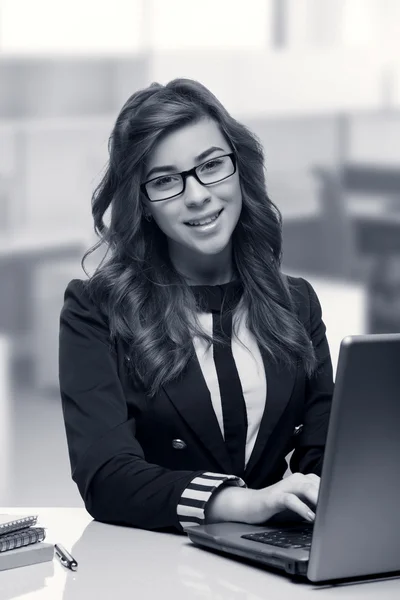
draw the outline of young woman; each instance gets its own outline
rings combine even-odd
[[[153,84],[131,96],[121,110],[110,137],[108,169],[94,194],[92,206],[95,228],[108,255],[88,280],[73,280],[67,285],[60,323],[60,389],[73,478],[90,514],[97,520],[148,529],[172,529],[182,531],[185,526],[203,522],[232,521],[260,524],[283,511],[313,521],[333,389],[332,366],[319,302],[311,285],[305,279],[286,276],[281,271],[281,215],[266,193],[263,150],[254,134],[232,117],[210,91],[198,82],[179,78],[166,85]],[[294,448],[290,464],[293,475],[283,478],[287,465],[285,458]],[[104,224],[104,215],[110,207],[110,224]]]

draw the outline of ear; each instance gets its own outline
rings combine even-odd
[[[142,213],[143,217],[149,220],[150,220],[152,216],[147,207],[146,206],[145,202],[142,202],[141,205]]]

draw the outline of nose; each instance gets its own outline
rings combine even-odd
[[[193,175],[187,177],[186,182],[186,186],[184,196],[184,201],[187,206],[191,206],[204,203],[210,199],[210,194],[208,189],[198,181],[196,179]]]

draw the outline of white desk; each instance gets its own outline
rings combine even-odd
[[[321,600],[329,599],[348,600],[352,599],[391,600],[400,597],[400,577],[360,583],[318,586],[307,583],[295,583],[285,576],[269,572],[259,567],[246,565],[229,558],[197,548],[191,544],[186,536],[151,532],[102,524],[93,521],[84,509],[27,507],[23,509],[2,508],[1,512],[20,514],[38,514],[42,524],[48,527],[47,541],[61,543],[71,552],[80,565],[75,573],[62,567],[56,558],[52,562],[0,572],[0,600],[6,600],[17,597],[21,600],[104,600],[116,599],[165,600],[250,600],[281,599],[309,600],[313,593]]]

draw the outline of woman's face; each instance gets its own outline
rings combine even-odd
[[[187,177],[185,191],[176,197],[156,202],[145,201],[145,210],[153,216],[154,220],[167,237],[170,250],[176,255],[185,252],[186,256],[191,254],[200,259],[199,255],[212,257],[224,251],[230,243],[232,234],[237,224],[242,209],[242,196],[238,170],[232,175],[221,181],[208,185],[203,185],[192,176]],[[152,184],[153,193],[158,194],[160,189],[165,194],[176,179],[172,175],[203,165],[198,172],[203,180],[215,179],[214,173],[221,169],[219,158],[233,151],[214,120],[204,118],[200,121],[183,127],[166,135],[154,149],[145,166],[143,182],[163,177]],[[218,218],[211,225],[199,225],[194,224],[208,220],[218,214]]]

